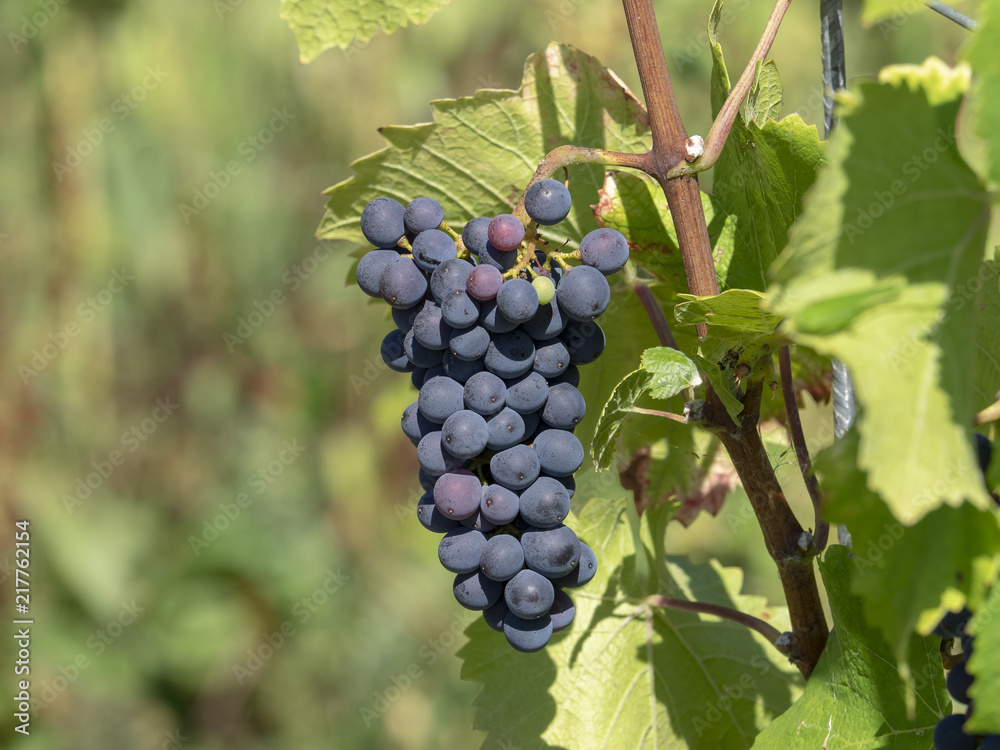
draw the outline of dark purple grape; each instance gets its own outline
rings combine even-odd
[[[960,703],[967,705],[971,702],[968,692],[973,682],[973,677],[968,672],[966,668],[967,662],[963,661],[948,672],[946,679],[946,683],[948,691],[952,698]]]
[[[520,542],[513,536],[505,534],[498,534],[489,539],[481,555],[480,564],[480,571],[489,578],[498,581],[507,581],[513,578],[522,571],[524,559]]]
[[[563,332],[560,337],[570,354],[570,362],[575,365],[582,365],[589,364],[594,361],[603,353],[606,343],[605,335],[603,329],[595,322],[590,321],[586,322],[571,321]]]
[[[575,606],[570,596],[560,589],[556,587],[553,603],[549,611],[553,627],[553,632],[558,632],[567,628],[572,622],[575,616]]]
[[[520,278],[516,278],[503,283],[496,296],[497,307],[500,313],[507,319],[519,324],[529,321],[537,312],[539,305],[538,293],[530,282]]]
[[[435,503],[439,511],[447,518],[451,518],[459,521],[475,514],[479,510],[482,494],[482,486],[478,477],[471,472],[464,470],[454,470],[443,474],[435,484],[433,495]]]
[[[584,265],[573,268],[565,274],[557,289],[557,301],[563,313],[573,320],[588,321],[597,318],[606,310],[610,302],[610,288],[603,274],[597,269]]]
[[[461,410],[449,416],[441,427],[442,440],[447,451],[459,458],[470,459],[480,454],[486,448],[488,437],[488,428],[485,420],[481,415],[469,410]]]
[[[467,250],[475,256],[480,256],[485,252],[488,239],[488,230],[491,219],[488,217],[478,217],[471,220],[464,228],[462,232],[462,241]]]
[[[425,382],[419,393],[418,402],[421,414],[430,421],[442,425],[448,417],[455,413],[464,409],[464,386],[450,377],[439,376],[431,378]]]
[[[464,287],[448,292],[441,302],[442,315],[445,321],[454,329],[462,329],[470,327],[478,321],[480,313],[479,303],[470,297]]]
[[[417,458],[422,469],[429,475],[439,477],[451,471],[462,470],[468,465],[468,461],[456,458],[444,449],[440,431],[434,431],[424,436],[420,441],[417,447]],[[435,490],[440,483],[440,479],[435,485]]]
[[[457,251],[453,240],[445,233],[436,229],[431,229],[418,234],[412,244],[414,263],[425,272],[432,273],[439,266],[449,260],[457,259]]]
[[[447,518],[437,508],[432,496],[432,492],[428,492],[419,500],[417,508],[417,517],[421,524],[430,531],[437,533],[446,533],[457,527],[460,523],[456,520]]]
[[[561,588],[576,588],[584,585],[594,578],[597,568],[596,556],[593,551],[587,544],[580,542],[580,554],[578,563],[571,572],[563,576],[553,579],[553,584]]]
[[[506,406],[523,415],[535,412],[542,408],[546,402],[549,387],[544,377],[535,372],[529,372],[519,377],[507,381],[508,386],[505,400]]]
[[[532,527],[522,533],[521,542],[525,557],[525,562],[528,567],[549,578],[554,579],[569,575],[578,564],[581,557],[581,544],[575,533],[567,526],[561,525],[552,529],[541,530]]]
[[[426,419],[419,411],[418,402],[414,401],[404,410],[401,421],[401,426],[404,433],[411,441],[415,446],[428,433],[438,430],[439,426]]]
[[[498,250],[502,252],[509,252],[517,248],[524,239],[525,227],[517,218],[510,214],[500,214],[492,219],[488,227],[488,240]]]
[[[556,479],[549,477],[539,477],[535,482],[521,493],[519,504],[521,517],[534,527],[542,529],[557,527],[563,522],[570,510],[570,497],[565,487]]]
[[[388,264],[400,257],[396,251],[392,250],[373,249],[368,252],[359,260],[356,272],[356,281],[364,293],[372,297],[381,298],[381,293],[379,287],[381,275]]]
[[[548,578],[534,571],[525,569],[519,572],[510,580],[505,588],[504,597],[510,612],[523,619],[533,619],[546,615],[554,600],[554,588]]]
[[[397,372],[408,372],[412,371],[414,366],[407,357],[404,347],[405,336],[402,331],[396,329],[388,333],[384,338],[380,347],[380,353],[383,360],[389,368]]]
[[[622,269],[629,258],[629,247],[626,238],[618,231],[608,228],[600,228],[587,234],[580,243],[581,262],[585,265],[595,268],[604,275],[610,275]]]
[[[964,733],[963,728],[966,716],[962,714],[952,714],[941,719],[935,727],[933,735],[934,746],[939,750],[976,750],[978,743],[977,737]]]
[[[367,240],[373,245],[379,248],[393,248],[405,233],[404,218],[404,207],[399,202],[387,197],[377,197],[368,203],[362,211],[360,222],[362,232]]]
[[[517,650],[524,653],[532,653],[541,650],[551,639],[553,628],[551,618],[547,615],[534,619],[526,620],[508,612],[504,619],[504,634],[510,645]]]
[[[562,383],[550,387],[545,404],[542,410],[541,416],[545,423],[557,429],[568,430],[574,428],[584,417],[586,413],[586,402],[583,396],[577,388],[567,383]]]
[[[525,210],[531,219],[540,225],[546,226],[558,224],[565,219],[571,208],[572,199],[569,191],[564,184],[552,179],[546,179],[533,184],[525,193],[524,204]]]
[[[515,330],[508,333],[496,334],[489,346],[484,359],[486,369],[504,379],[512,379],[524,374],[532,368],[535,352],[534,342],[527,335],[520,331]]]
[[[536,352],[532,370],[546,378],[555,378],[561,375],[570,365],[570,353],[564,342],[556,338],[546,341],[540,341],[536,343]]]
[[[464,400],[467,408],[484,416],[491,416],[505,407],[507,385],[499,377],[491,373],[483,371],[472,375],[466,382],[464,388]]]
[[[430,286],[431,294],[439,304],[451,293],[457,290],[465,290],[467,279],[475,266],[463,259],[455,258],[442,263],[431,273]]]
[[[539,459],[542,469],[548,474],[555,477],[570,476],[576,472],[582,464],[584,457],[583,447],[578,438],[568,431],[556,429],[550,429],[542,432],[534,439],[533,445]]]
[[[444,220],[444,209],[438,201],[429,197],[418,197],[405,207],[403,217],[405,229],[411,233],[416,234],[439,227]]]
[[[392,307],[405,308],[412,307],[422,301],[427,291],[428,285],[425,274],[420,270],[411,258],[400,257],[387,264],[380,278],[379,287],[380,294]]]
[[[443,350],[448,348],[448,343],[452,333],[452,329],[443,319],[440,308],[433,304],[428,304],[415,315],[412,325],[413,331],[416,341],[426,348],[433,350]]]
[[[479,301],[495,299],[503,283],[501,271],[492,265],[477,265],[469,275],[466,284],[466,290],[471,297]]]
[[[538,457],[532,449],[524,445],[516,445],[493,455],[490,461],[490,471],[495,482],[511,490],[520,491],[531,485],[539,475],[540,469]]]
[[[518,517],[519,507],[519,499],[517,494],[497,484],[493,484],[483,488],[480,509],[482,514],[491,522],[498,526],[513,522]]]
[[[438,556],[440,562],[445,569],[454,573],[468,573],[478,569],[483,552],[487,545],[487,538],[479,531],[463,527],[458,527],[446,533],[439,543]]]
[[[470,573],[458,574],[455,579],[453,589],[456,600],[464,607],[471,610],[484,610],[493,605],[502,598],[504,585],[502,583],[490,580],[477,570]]]

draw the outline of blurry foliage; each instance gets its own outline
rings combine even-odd
[[[455,2],[427,24],[324,56],[300,68],[292,35],[278,16],[278,3],[8,0],[0,6],[0,133],[0,253],[0,488],[4,571],[9,570],[13,519],[28,518],[32,533],[32,691],[43,703],[23,748],[357,748],[466,748],[482,736],[471,730],[472,685],[458,681],[457,634],[471,616],[455,605],[432,539],[419,529],[411,509],[417,498],[415,453],[398,428],[399,413],[414,396],[406,377],[384,376],[376,344],[387,328],[384,313],[344,286],[349,247],[321,247],[312,236],[324,206],[320,191],[349,175],[349,161],[382,146],[378,126],[427,120],[429,99],[470,94],[475,88],[516,86],[525,56],[556,38],[596,55],[637,88],[621,7],[616,2]],[[705,133],[709,124],[707,22],[710,1],[664,2],[662,32],[689,131]],[[850,75],[870,74],[883,63],[953,55],[962,33],[929,13],[892,27],[856,28],[857,3],[848,2]],[[785,85],[785,110],[820,121],[817,4],[795,4],[773,51]],[[673,548],[715,549],[726,563],[752,563],[747,581],[773,596],[773,573],[764,555],[749,559],[741,535],[720,546],[708,520],[681,534]],[[732,0],[735,21],[721,30],[735,67],[750,54],[769,4]],[[12,600],[11,577],[2,571],[4,604]],[[4,712],[0,732],[12,737],[11,714]]]

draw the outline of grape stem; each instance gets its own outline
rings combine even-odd
[[[661,346],[679,349],[673,336],[665,316],[648,285],[641,282],[634,282],[631,287],[643,306],[646,313],[650,320],[660,342]]]
[[[662,411],[632,406],[627,410],[633,413],[660,417],[670,419],[679,422],[683,424],[687,424],[689,420],[684,416]]]
[[[822,497],[816,477],[812,472],[811,462],[794,393],[789,345],[780,347],[778,354],[782,393],[787,415],[787,424],[793,446],[804,481],[814,508],[814,536],[816,547],[820,552],[826,548],[829,536],[829,524],[821,519]]]
[[[1000,420],[1000,399],[994,403],[976,414],[973,419],[974,426],[979,426]]]
[[[777,0],[756,48],[741,76],[733,87],[713,123],[705,140],[703,154],[692,163],[680,163],[666,175],[671,179],[704,171],[714,166],[721,154],[740,109],[756,78],[758,64],[763,62],[770,50],[784,16],[792,0]]]
[[[764,620],[725,606],[708,603],[676,599],[655,595],[647,600],[650,606],[712,615],[738,623],[754,630],[759,633],[781,652],[787,655],[787,649],[778,643],[780,637],[782,633]]]

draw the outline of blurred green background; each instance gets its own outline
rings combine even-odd
[[[428,120],[430,99],[468,95],[478,87],[517,87],[524,58],[554,38],[596,54],[638,91],[620,5],[592,0],[457,1],[420,29],[407,29],[299,66],[292,34],[278,16],[278,2],[227,0],[169,3],[146,0],[6,0],[0,7],[0,475],[2,601],[5,623],[13,601],[13,522],[29,519],[32,544],[32,691],[40,704],[28,739],[14,733],[10,702],[0,716],[0,746],[55,749],[468,748],[478,746],[470,705],[476,687],[459,680],[461,629],[472,616],[455,605],[432,539],[418,526],[411,508],[419,494],[414,451],[397,427],[400,411],[414,398],[408,379],[375,367],[387,315],[343,282],[351,263],[345,246],[321,246],[312,238],[323,208],[322,190],[350,175],[349,161],[380,147],[379,125]],[[937,54],[952,61],[964,33],[931,13],[862,31],[855,1],[847,2],[849,75],[871,75],[883,64]],[[706,23],[712,0],[663,0],[661,28],[689,132],[708,130]],[[718,518],[671,530],[672,548],[748,566],[747,588],[775,599],[781,593],[754,524],[733,523],[731,502]],[[821,122],[818,2],[793,4],[773,52],[786,84],[786,109]],[[734,20],[721,31],[730,66],[741,69],[770,10],[762,0],[731,0]],[[0,658],[4,695],[14,694],[13,648],[7,623]]]

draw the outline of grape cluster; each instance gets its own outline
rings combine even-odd
[[[968,693],[974,680],[967,670],[967,664],[974,648],[974,639],[966,630],[972,613],[966,608],[959,612],[948,612],[935,628],[932,634],[943,639],[960,639],[962,650],[962,659],[946,674],[946,686],[953,700],[968,707],[964,713],[951,714],[942,718],[936,726],[934,732],[934,747],[939,750],[1000,750],[1000,735],[979,736],[967,734],[964,730],[964,723],[974,710],[974,705]],[[986,436],[975,434],[977,456],[981,471],[985,475],[992,456],[992,446]]]
[[[584,447],[572,431],[587,413],[577,367],[594,361],[603,351],[606,337],[596,321],[610,303],[610,288],[605,276],[620,270],[629,257],[626,239],[615,230],[599,229],[585,236],[578,251],[553,251],[534,229],[562,222],[570,210],[570,192],[556,180],[541,180],[524,194],[530,232],[514,214],[474,218],[458,236],[446,225],[441,204],[430,198],[418,198],[405,207],[391,198],[377,197],[364,208],[360,227],[373,246],[358,262],[356,277],[361,290],[390,304],[396,328],[383,339],[380,352],[389,369],[410,373],[419,397],[403,411],[402,430],[416,447],[424,493],[417,506],[417,518],[429,530],[443,535],[437,552],[442,565],[454,575],[453,594],[462,607],[482,611],[485,621],[520,652],[536,652],[574,619],[575,607],[566,590],[584,585],[594,577],[597,562],[593,550],[564,524],[575,489],[573,476],[584,460]]]

